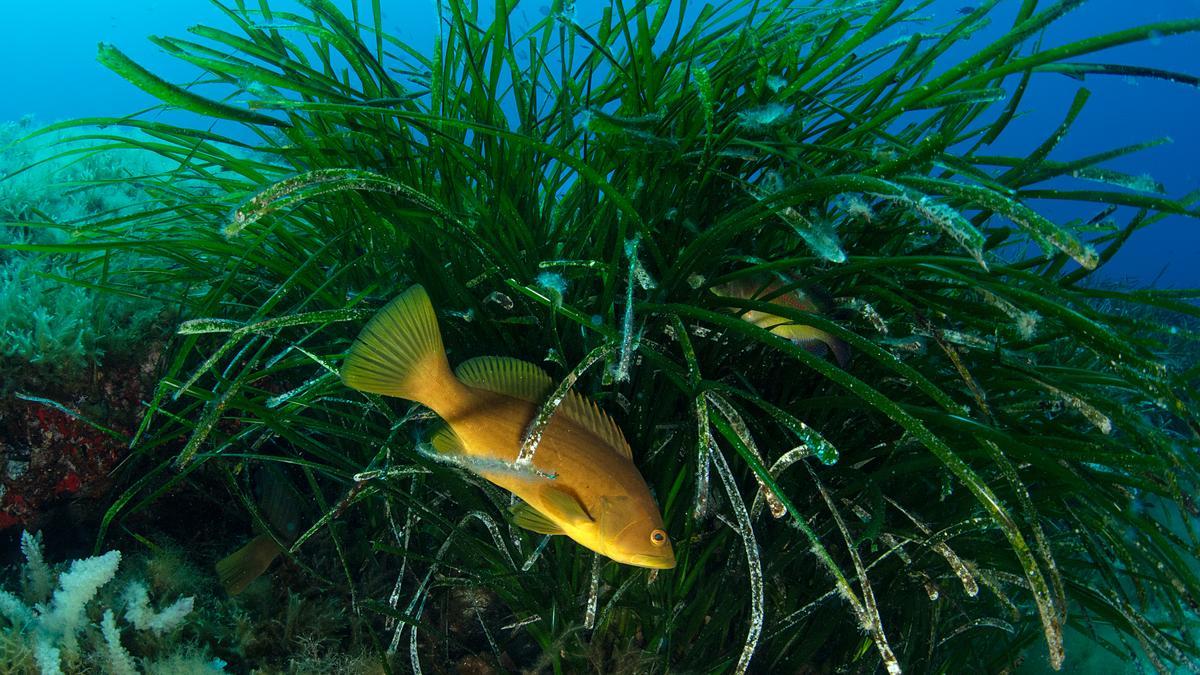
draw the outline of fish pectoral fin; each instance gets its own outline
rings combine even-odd
[[[526,503],[521,502],[509,508],[513,518],[513,523],[519,527],[543,534],[550,535],[564,534],[562,528],[551,520],[545,515]]]
[[[573,493],[552,484],[546,484],[539,490],[545,510],[558,520],[574,525],[579,525],[595,521],[580,501]]]

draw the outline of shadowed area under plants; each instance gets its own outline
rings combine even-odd
[[[587,20],[561,0],[530,23],[515,3],[440,2],[434,50],[422,53],[380,29],[380,3],[362,2],[349,17],[324,0],[305,0],[299,15],[260,4],[220,3],[229,21],[153,42],[198,69],[194,87],[169,84],[105,43],[100,62],[187,117],[80,120],[74,129],[116,152],[132,144],[90,126],[134,128],[154,140],[139,144],[179,166],[150,182],[163,203],[77,231],[70,243],[25,246],[79,259],[136,254],[139,272],[102,284],[131,298],[175,292],[187,312],[120,474],[129,486],[103,517],[98,546],[145,511],[174,509],[169,495],[193,481],[221,482],[263,529],[246,470],[263,463],[289,467],[310,511],[283,556],[358,611],[379,664],[391,653],[400,672],[700,672],[1003,672],[1032,659],[1055,669],[1100,649],[1153,671],[1197,670],[1197,452],[1196,365],[1167,357],[1195,345],[1196,291],[1112,289],[1090,281],[1130,236],[1170,215],[1197,217],[1197,192],[1173,197],[1104,165],[1158,141],[1071,157],[1055,148],[1088,104],[1087,78],[1124,71],[1087,65],[1120,44],[1196,35],[1200,20],[1157,23],[1063,44],[1042,43],[1043,30],[1081,3],[1022,1],[1009,31],[987,44],[977,34],[998,2],[935,23],[922,2],[612,3]],[[509,522],[510,495],[426,450],[437,421],[421,407],[346,389],[337,373],[356,333],[389,299],[418,282],[433,300],[451,365],[485,354],[523,358],[594,399],[621,427],[663,513],[678,565],[658,572],[613,564],[568,540],[521,531]],[[1032,78],[1053,78],[1078,93],[1044,143],[1009,155],[997,150]],[[1069,201],[1079,218],[1050,221],[1035,206]],[[332,554],[333,578],[312,563]],[[388,574],[381,588],[363,569]]]

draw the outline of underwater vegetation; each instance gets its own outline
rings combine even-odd
[[[4,245],[84,269],[125,255],[138,261],[91,285],[130,298],[173,298],[185,316],[169,346],[165,372],[130,437],[124,489],[103,516],[98,548],[190,484],[220,486],[261,533],[273,531],[255,501],[252,476],[261,464],[287,468],[308,510],[299,537],[274,533],[285,561],[372,626],[371,649],[381,667],[432,670],[596,672],[1012,672],[1030,658],[1057,669],[1098,649],[1156,672],[1200,668],[1197,539],[1200,427],[1195,352],[1198,291],[1111,288],[1092,280],[1131,235],[1171,214],[1196,218],[1200,191],[1176,197],[1104,165],[1160,141],[1066,157],[1057,148],[1088,103],[1087,79],[1130,71],[1089,61],[1113,46],[1200,32],[1200,20],[1158,23],[1060,45],[1042,44],[1042,32],[1081,2],[1023,0],[1011,29],[990,43],[968,42],[997,8],[995,0],[937,23],[922,2],[613,2],[586,23],[562,0],[527,26],[514,3],[438,2],[439,36],[426,54],[383,30],[380,2],[358,3],[348,16],[325,0],[304,0],[304,14],[218,1],[229,23],[152,41],[201,73],[189,87],[167,82],[105,43],[99,60],[182,115],[77,121],[76,131],[99,151],[150,150],[172,166],[141,179],[157,203],[75,229],[67,242]],[[427,449],[437,425],[425,408],[346,388],[338,373],[357,333],[389,300],[416,283],[428,291],[451,363],[498,354],[537,364],[556,384],[528,429],[533,438],[569,389],[592,398],[618,424],[659,507],[675,553],[674,569],[646,570],[612,563],[565,538],[527,533],[511,523],[509,495]],[[1078,92],[1044,142],[1016,156],[995,152],[1032,79],[1046,76]],[[1078,206],[1077,220],[1051,221],[1037,207],[1059,201]],[[391,574],[383,591],[363,580],[367,568]],[[1190,75],[1141,70],[1138,75],[1190,82]],[[726,294],[752,279],[762,291]],[[115,127],[148,136],[134,140],[110,134]],[[764,315],[806,328],[785,332]]]
[[[79,374],[102,363],[105,353],[131,354],[147,335],[162,333],[159,319],[165,308],[161,302],[98,292],[88,284],[103,283],[115,265],[128,266],[131,260],[92,256],[89,265],[72,264],[18,250],[0,251],[0,346],[2,391],[6,394],[39,378],[82,381]],[[76,229],[91,220],[124,215],[145,207],[151,199],[137,179],[142,175],[159,175],[168,165],[155,154],[147,152],[112,153],[95,151],[95,142],[76,141],[64,131],[38,127],[31,118],[0,123],[0,239],[12,249],[31,244],[51,246],[70,242]],[[36,139],[21,142],[34,131],[41,133]]]
[[[113,483],[108,474],[124,455],[146,387],[150,387],[168,326],[177,323],[175,307],[162,299],[113,294],[99,289],[110,276],[139,263],[137,256],[43,255],[44,249],[71,243],[86,223],[139,212],[153,201],[138,176],[159,174],[169,165],[156,154],[138,150],[122,153],[96,151],[96,142],[76,140],[70,132],[40,126],[30,117],[0,124],[0,240],[9,250],[0,251],[0,529],[23,524],[35,530],[56,528],[52,511],[68,500],[104,500]],[[137,142],[136,134],[114,132],[115,136]]]

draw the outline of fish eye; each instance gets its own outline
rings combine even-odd
[[[667,540],[667,535],[662,529],[656,529],[651,533],[650,537],[652,544],[656,546],[661,546],[665,544]]]

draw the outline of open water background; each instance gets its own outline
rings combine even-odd
[[[172,59],[144,38],[151,34],[184,36],[188,27],[200,23],[229,27],[227,20],[208,0],[0,0],[0,63],[4,64],[0,120],[13,120],[32,113],[41,123],[75,117],[124,115],[153,105],[151,98],[95,63],[97,42],[111,42],[155,72],[175,81],[190,81],[197,71]],[[1200,89],[1164,81],[1090,76],[1086,83],[1093,95],[1087,109],[1051,158],[1069,158],[1168,135],[1175,142],[1107,164],[1109,168],[1137,175],[1148,173],[1164,184],[1173,197],[1200,187]],[[1101,276],[1159,287],[1200,287],[1200,221],[1174,217],[1136,235]],[[1200,0],[1091,0],[1056,24],[1044,38],[1047,47],[1145,23],[1200,16]],[[1036,75],[1022,107],[1027,112],[990,151],[1005,154],[1023,154],[1037,145],[1059,123],[1080,82],[1055,74]],[[1200,75],[1200,36],[1192,34],[1116,49],[1080,60],[1150,66]],[[429,53],[436,25],[435,0],[383,0],[384,24],[389,31]],[[992,26],[946,59],[944,66],[1007,29],[1020,4],[1019,0],[1000,0]],[[1090,218],[1097,208],[1045,203],[1038,208],[1055,219]],[[936,0],[926,12],[939,23],[972,6],[959,0]],[[548,10],[549,0],[523,0],[517,10],[518,21],[536,21]],[[585,25],[607,1],[577,0],[577,19]],[[272,9],[301,11],[293,0],[271,0]],[[348,11],[354,0],[335,0]],[[370,2],[362,2],[365,17],[370,15]],[[931,30],[930,26],[912,26],[909,30]],[[1078,187],[1097,186],[1081,181]]]

